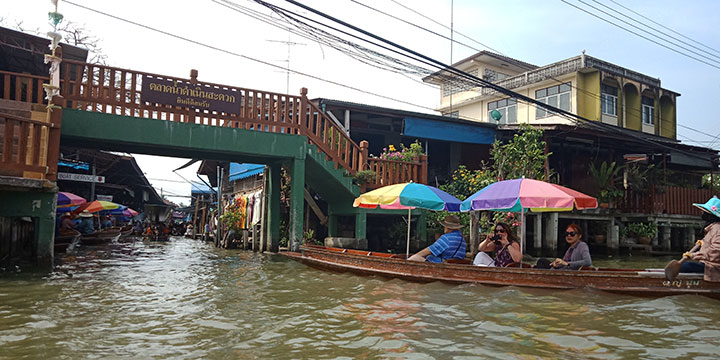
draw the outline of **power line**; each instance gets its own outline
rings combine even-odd
[[[165,31],[158,29],[114,15],[97,10],[66,0],[65,3],[102,15],[149,30],[168,36],[187,42],[200,46],[262,64],[268,66],[286,71],[286,68],[265,61],[207,44]],[[330,80],[292,69],[289,70],[293,73],[324,82],[349,89],[369,95],[409,105],[416,107],[435,111],[432,108],[425,106],[383,95],[355,87]]]
[[[720,66],[714,64],[682,52],[636,32],[616,23],[613,22],[603,17],[593,13],[585,9],[572,4],[566,0],[560,0],[564,3],[588,14],[599,19],[615,26],[628,32],[658,45],[681,55],[687,57],[715,68],[720,70]],[[609,14],[606,12],[586,3],[581,0],[577,0],[580,2],[589,6],[590,7],[617,19],[614,15]],[[627,24],[637,28],[639,27],[631,24]],[[618,19],[626,23],[624,20]],[[642,29],[640,29],[643,31],[648,32]]]
[[[712,50],[720,55],[720,51],[717,50],[705,44],[695,40],[676,31],[641,14],[613,0],[608,0],[613,3],[629,11],[636,15],[641,17],[657,25],[678,35],[699,45],[703,46],[708,49]]]

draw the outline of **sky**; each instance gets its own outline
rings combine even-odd
[[[661,79],[663,88],[680,93],[677,106],[679,140],[696,145],[710,145],[720,149],[720,117],[715,107],[720,91],[720,1],[710,0],[669,1],[563,0],[313,0],[302,3],[445,63],[458,61],[480,50],[489,50],[540,66],[579,55],[584,49],[588,55]],[[320,97],[429,113],[440,103],[439,88],[419,82],[420,76],[393,73],[364,64],[349,56],[222,6],[223,0],[126,0],[122,1],[76,0],[71,2],[244,56],[237,56],[184,41],[95,13],[60,0],[59,12],[69,21],[80,24],[98,39],[109,65],[187,78],[191,68],[199,71],[198,80],[297,95],[301,87],[309,88],[309,98]],[[195,179],[196,165],[173,174],[187,160],[138,155],[137,161],[153,185],[167,194],[189,195],[190,187],[182,178]],[[570,4],[598,14],[648,37],[639,30],[592,9],[590,5],[609,11],[600,4],[613,7],[646,24],[637,26],[650,31],[649,25],[703,50],[681,45],[701,55],[679,49],[675,52],[618,28],[580,10]],[[50,30],[46,13],[51,10],[50,0],[0,0],[6,25],[21,21],[24,27]],[[455,40],[471,45],[474,49],[447,40],[362,6],[358,2],[449,37],[451,32],[440,23],[473,40],[455,34]],[[289,65],[290,69],[355,88],[361,91],[297,74],[288,75],[280,69]],[[271,11],[248,0],[233,0],[237,4],[269,15]],[[275,4],[311,17],[310,13],[282,0],[270,0]],[[688,54],[712,63],[716,68],[679,54]],[[619,7],[617,3],[645,16],[648,20]],[[650,20],[676,31],[687,39],[655,24]],[[188,199],[169,197],[171,201],[188,203]],[[273,67],[253,61],[249,57],[278,66]],[[435,22],[411,12],[409,8],[430,18]],[[660,33],[662,39],[675,41]],[[283,42],[297,43],[289,47]]]

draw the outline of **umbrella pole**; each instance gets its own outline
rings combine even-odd
[[[520,248],[521,254],[520,267],[522,267],[522,256],[524,252],[525,234],[525,218],[524,207],[521,207],[521,231]]]
[[[407,232],[406,251],[406,259],[410,258],[409,257],[410,236],[411,218],[411,210],[413,210],[409,208],[408,211],[408,228]]]

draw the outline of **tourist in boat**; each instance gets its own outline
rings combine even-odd
[[[79,215],[81,222],[77,229],[79,231],[83,234],[91,234],[95,231],[93,218],[93,214],[87,211],[88,210],[83,210]]]
[[[702,217],[706,224],[704,229],[705,235],[702,240],[702,244],[699,250],[691,253],[687,252],[682,255],[696,261],[684,262],[680,268],[680,272],[699,273],[704,273],[704,280],[714,282],[720,282],[720,200],[714,196],[704,204],[692,204],[704,211]]]
[[[75,225],[73,221],[71,213],[67,212],[62,217],[60,229],[60,233],[65,233],[70,232],[75,229]]]
[[[522,255],[517,237],[508,224],[500,222],[494,226],[493,234],[488,234],[485,239],[480,243],[478,248],[479,252],[476,256],[473,262],[475,265],[484,266],[505,267],[513,263],[520,262],[522,258]],[[495,251],[495,256],[493,259],[486,253]]]
[[[592,262],[588,245],[582,239],[582,230],[578,224],[571,224],[566,228],[565,235],[565,240],[570,246],[567,250],[563,258],[557,258],[551,262],[545,258],[538,259],[536,266],[538,268],[552,269],[575,270],[579,269],[584,266],[592,266]]]
[[[101,226],[101,228],[106,229],[113,227],[111,216],[108,215],[104,217]]]
[[[460,259],[464,259],[466,255],[466,242],[460,230],[462,226],[458,217],[453,215],[448,215],[440,223],[444,228],[444,234],[437,239],[433,244],[428,247],[409,257],[408,260],[421,262],[426,261],[434,263],[440,263],[444,260],[453,258]]]

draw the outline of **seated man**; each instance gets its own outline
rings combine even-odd
[[[453,215],[448,215],[440,223],[444,228],[444,234],[437,239],[433,244],[426,248],[411,256],[408,260],[421,262],[426,261],[436,263],[440,263],[445,259],[457,258],[458,259],[464,259],[466,255],[466,242],[460,230],[462,226],[458,217]]]
[[[95,230],[94,225],[93,214],[84,209],[79,215],[81,222],[77,229],[83,234],[92,234]]]

